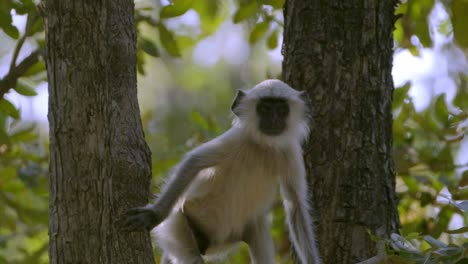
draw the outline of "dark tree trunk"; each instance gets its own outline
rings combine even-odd
[[[45,18],[46,36],[46,58],[49,86],[50,158],[50,219],[49,224],[50,246],[50,263],[155,263],[148,233],[122,233],[114,223],[119,214],[130,208],[147,202],[151,172],[150,152],[144,140],[137,99],[136,80],[136,36],[134,20],[134,4],[132,0],[85,1],[81,0],[46,0],[42,4]]]
[[[307,91],[313,106],[313,126],[309,142],[305,148],[305,158],[308,169],[315,216],[319,218],[316,229],[319,234],[319,241],[324,263],[334,264],[345,263],[357,263],[377,254],[376,242],[372,241],[368,231],[379,237],[387,237],[400,226],[396,205],[394,165],[392,155],[392,99],[393,85],[391,73],[392,69],[394,10],[397,1],[363,0],[337,1],[291,0],[285,4],[284,13],[285,17],[283,79],[294,88]]]

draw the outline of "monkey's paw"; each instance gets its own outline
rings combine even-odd
[[[127,211],[122,221],[122,226],[124,230],[131,231],[141,231],[145,230],[150,231],[164,219],[152,209],[144,207],[134,208]]]

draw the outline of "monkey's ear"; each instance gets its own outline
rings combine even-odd
[[[237,116],[239,116],[240,112],[238,108],[238,107],[241,102],[241,101],[245,96],[246,95],[245,91],[241,90],[238,90],[237,94],[232,104],[231,109],[233,113]]]

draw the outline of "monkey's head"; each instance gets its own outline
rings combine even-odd
[[[303,92],[296,91],[280,80],[265,80],[249,90],[239,90],[232,106],[232,110],[236,117],[234,121],[234,125],[242,130],[246,135],[261,144],[274,145],[278,145],[289,144],[293,141],[302,141],[308,136],[308,114],[309,110]]]

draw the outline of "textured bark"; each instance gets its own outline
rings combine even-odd
[[[144,140],[137,99],[136,80],[136,36],[134,20],[134,5],[132,0],[110,0],[96,1],[74,0],[46,0],[41,7],[45,16],[46,38],[46,60],[49,84],[50,160],[50,218],[49,225],[50,247],[50,263],[154,263],[149,234],[144,232],[130,234],[120,231],[114,223],[118,216],[127,209],[147,202],[151,172],[150,152]]]
[[[357,263],[377,254],[376,244],[371,239],[367,230],[380,237],[387,237],[398,229],[399,222],[396,204],[394,163],[392,156],[392,116],[391,109],[393,86],[391,71],[392,67],[394,10],[397,1],[365,0],[335,1],[301,0],[289,0],[285,5],[284,11],[285,17],[283,79],[294,88],[307,91],[311,99],[313,108],[313,126],[310,139],[305,149],[305,159],[308,167],[315,218],[319,219],[316,230],[319,234],[319,241],[324,263],[336,264],[343,263]]]

